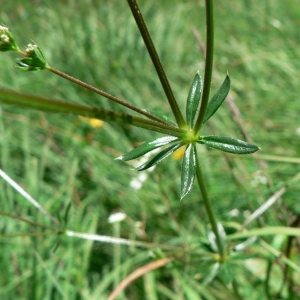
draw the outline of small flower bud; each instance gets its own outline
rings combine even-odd
[[[6,26],[0,25],[0,50],[1,52],[10,51],[18,51],[19,49],[17,45],[13,36],[9,30]]]
[[[17,61],[17,66],[16,66],[19,70],[26,71],[34,71],[38,70],[47,69],[49,66],[40,48],[35,44],[28,44],[26,50],[26,57],[22,58]]]

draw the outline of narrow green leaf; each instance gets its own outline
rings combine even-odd
[[[179,140],[177,137],[171,136],[167,136],[160,138],[147,142],[146,142],[127,153],[115,159],[123,160],[121,161],[126,161],[134,159],[139,157],[157,148]]]
[[[240,232],[229,235],[226,236],[227,241],[251,237],[254,236],[263,236],[274,235],[274,236],[278,235],[295,236],[300,237],[300,228],[278,226],[274,226],[272,227],[266,227],[257,229],[253,229],[248,231]]]
[[[231,266],[230,261],[226,260],[220,267],[219,272],[219,277],[223,279],[221,280],[228,286],[233,281],[234,277],[232,265]]]
[[[221,265],[219,264],[221,263],[217,262],[212,266],[211,270],[207,276],[204,280],[202,284],[204,285],[208,285],[216,276],[219,270]]]
[[[254,252],[250,253],[240,252],[234,252],[230,253],[230,259],[231,261],[235,261],[242,260],[242,261],[253,258],[257,258],[258,254],[259,253]]]
[[[194,78],[193,82],[189,91],[189,94],[187,99],[186,112],[186,118],[187,124],[191,127],[193,127],[194,121],[199,105],[201,99],[202,85],[202,80],[199,74],[200,73],[197,73]]]
[[[237,154],[248,154],[253,153],[261,149],[257,146],[241,140],[229,137],[219,136],[204,136],[199,138],[198,143],[207,145],[209,147],[221,150],[227,152]]]
[[[162,151],[152,158],[152,159],[138,167],[137,169],[138,171],[142,171],[147,169],[159,163],[164,159],[167,157],[180,147],[182,146],[182,143],[178,143],[178,144],[173,145]]]
[[[189,144],[186,150],[185,151],[184,157],[182,162],[181,183],[181,200],[190,192],[193,186],[195,178],[196,172],[196,152],[195,147],[193,144]]]
[[[209,102],[207,107],[204,119],[203,124],[215,113],[224,101],[226,98],[230,89],[230,77],[227,75],[222,85],[217,92],[212,98]]]
[[[246,248],[250,246],[255,242],[256,242],[257,238],[258,237],[254,236],[250,238],[245,241],[234,246],[234,251],[242,251],[246,249]]]

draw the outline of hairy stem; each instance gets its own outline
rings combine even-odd
[[[158,55],[155,47],[152,40],[136,0],[127,0],[143,39],[153,63],[163,88],[166,95],[174,116],[179,127],[184,127],[186,124],[173,93],[167,77]]]
[[[200,167],[199,159],[197,156],[196,160],[197,158],[196,166],[197,164],[196,174],[197,180],[200,188],[204,203],[207,215],[208,215],[209,221],[216,238],[216,242],[218,247],[220,259],[219,258],[220,262],[224,261],[226,253],[225,252],[224,245],[222,242],[219,232],[216,219],[213,212],[210,200],[209,199],[207,190],[201,168]]]
[[[110,121],[124,124],[128,124],[133,126],[147,129],[153,131],[175,136],[179,137],[183,137],[186,135],[186,131],[182,129],[143,118],[134,116],[120,112],[116,112],[95,107],[74,103],[30,95],[22,94],[0,88],[0,103],[15,105],[47,112],[58,113],[64,113],[84,116],[92,118],[97,118],[106,121]]]
[[[203,89],[201,104],[199,114],[196,121],[194,129],[195,133],[198,133],[203,123],[209,98],[212,76],[213,64],[214,42],[214,25],[213,4],[213,0],[206,0],[206,50],[205,69]]]
[[[51,67],[49,67],[48,70],[55,74],[60,76],[72,82],[76,83],[76,84],[92,91],[119,104],[139,113],[151,119],[163,124],[170,125],[170,124],[160,118],[153,115],[129,103],[114,96],[95,87],[69,75],[65,73]]]

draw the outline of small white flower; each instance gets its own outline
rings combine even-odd
[[[9,37],[5,34],[2,34],[0,38],[1,42],[5,44],[8,44],[10,41]]]
[[[270,20],[272,21],[270,22],[273,27],[277,28],[277,29],[281,27],[281,25],[282,25],[280,21],[276,19],[272,19],[274,20]]]
[[[4,33],[10,30],[6,27],[1,25],[0,26],[0,33]]]
[[[229,212],[229,215],[233,217],[237,217],[240,213],[240,211],[236,208],[232,210]]]
[[[110,223],[115,223],[123,221],[126,217],[127,215],[125,213],[121,212],[116,212],[118,213],[114,213],[109,216],[108,221]]]
[[[254,187],[258,186],[260,184],[267,184],[268,180],[266,176],[262,175],[262,172],[261,171],[257,171],[255,174],[253,179],[250,184]]]
[[[130,185],[131,188],[135,190],[139,190],[142,186],[142,182],[139,181],[138,178],[133,178],[135,179],[131,180]]]
[[[32,44],[28,44],[26,49],[26,53],[29,54],[34,51],[34,46]]]

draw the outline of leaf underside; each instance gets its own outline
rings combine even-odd
[[[165,149],[160,152],[155,156],[147,162],[136,168],[138,171],[142,171],[152,167],[153,166],[159,163],[171,154],[176,150],[183,145],[182,143],[178,143],[178,144],[173,145]]]
[[[199,104],[201,99],[202,85],[202,81],[200,76],[198,72],[194,78],[193,82],[190,88],[186,106],[186,118],[187,124],[191,127],[193,127],[196,114],[199,107]]]
[[[195,178],[196,172],[196,150],[194,145],[193,144],[189,144],[185,151],[184,157],[182,162],[181,183],[181,199],[183,199],[191,190],[193,186]]]
[[[241,140],[229,137],[219,136],[204,136],[199,139],[197,143],[204,144],[209,147],[213,148],[227,152],[237,154],[248,154],[253,153],[261,149],[257,146]]]
[[[155,149],[173,142],[179,141],[180,140],[176,137],[172,136],[166,136],[147,142],[146,142],[127,153],[117,158],[117,159],[125,161],[131,160],[139,157]]]

